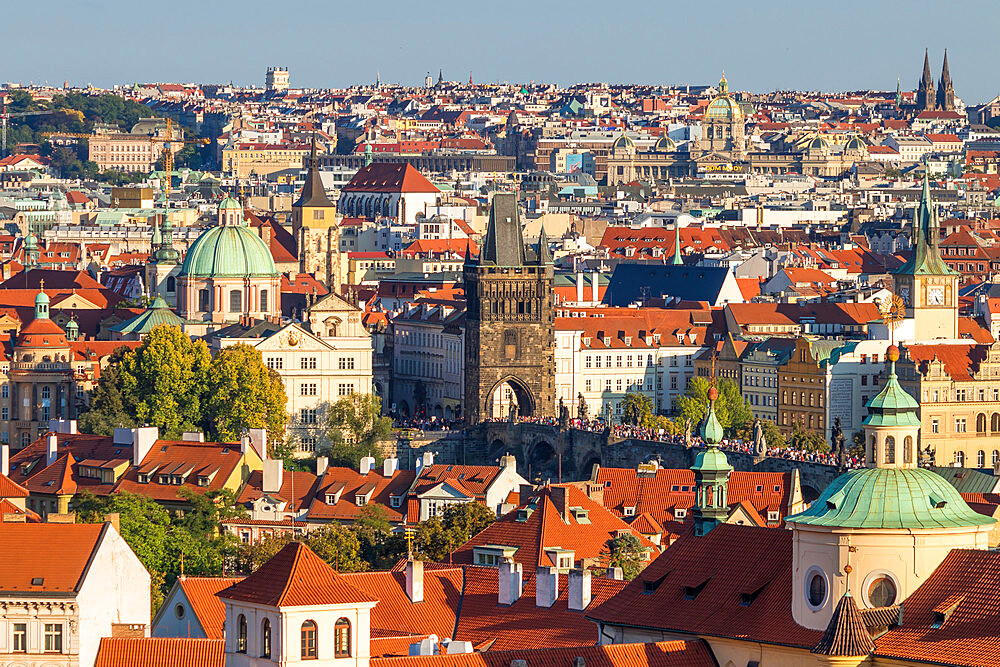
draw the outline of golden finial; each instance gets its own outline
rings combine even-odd
[[[44,279],[41,279],[40,282],[40,290],[44,291]]]

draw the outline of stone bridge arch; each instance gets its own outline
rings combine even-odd
[[[517,415],[521,417],[531,417],[536,413],[537,401],[526,382],[512,374],[508,374],[498,380],[485,395],[484,404],[480,407],[483,415],[489,418],[504,418],[509,416],[509,408],[512,401],[516,405]]]

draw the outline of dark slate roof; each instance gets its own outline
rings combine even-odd
[[[526,262],[525,251],[516,197],[514,193],[497,193],[493,197],[485,240],[482,245],[479,260],[480,264],[494,264],[498,266],[524,266]]]
[[[705,301],[713,304],[717,301],[729,270],[724,267],[698,267],[686,265],[677,266],[672,265],[619,263],[615,268],[603,300],[606,305],[624,307],[635,302],[644,302],[651,299],[676,297],[688,301]]]
[[[308,173],[299,198],[293,205],[299,207],[322,207],[331,208],[335,206],[328,197],[319,174],[318,160],[316,156],[316,144],[315,137],[313,137],[311,152],[308,163]]]
[[[249,326],[239,322],[231,324],[218,330],[211,335],[217,338],[267,338],[278,331],[282,329],[284,325],[265,320],[255,320]]]
[[[841,598],[821,639],[812,650],[813,653],[831,656],[866,656],[873,652],[876,647],[868,632],[853,598],[848,594]]]

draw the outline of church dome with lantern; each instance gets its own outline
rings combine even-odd
[[[728,82],[724,74],[719,83],[719,93],[709,104],[705,113],[705,118],[713,120],[721,120],[734,121],[743,119],[743,112],[738,102],[729,96]]]

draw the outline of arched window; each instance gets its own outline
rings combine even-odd
[[[271,625],[269,619],[265,618],[262,622],[261,627],[261,650],[260,657],[265,658],[271,658]]]
[[[199,303],[198,310],[201,312],[206,312],[210,310],[210,291],[207,289],[199,289]]]
[[[887,436],[885,440],[884,449],[884,462],[887,464],[895,464],[895,442],[893,436]]]
[[[977,468],[985,468],[985,451],[980,449],[977,453]]]
[[[955,464],[959,467],[964,467],[965,459],[963,451],[955,450],[954,456]]]
[[[172,293],[176,291],[176,280],[174,276],[169,276],[166,281],[166,290],[168,293]]]
[[[241,613],[238,618],[237,650],[240,653],[247,653],[247,622],[246,617]]]
[[[907,436],[904,438],[903,451],[903,461],[906,465],[913,462],[913,440],[911,436]]]
[[[242,290],[231,290],[229,294],[229,311],[232,313],[237,313],[242,312]]]
[[[306,620],[301,627],[301,659],[317,659],[318,655],[317,648],[317,626],[315,622],[311,620]]]
[[[1000,431],[1000,413],[993,413],[991,416],[991,431],[995,433]]]
[[[879,463],[878,462],[877,447],[877,441],[876,436],[872,435],[870,440],[871,456],[871,462],[875,464]]]
[[[993,450],[992,457],[992,464],[995,468],[1000,462],[1000,450]]]
[[[986,433],[986,415],[983,413],[978,413],[976,420],[976,433]]]
[[[268,294],[267,290],[260,290],[260,312],[267,312],[268,308]]]
[[[347,618],[343,618],[338,619],[335,625],[335,658],[345,658],[351,656],[351,627],[350,622]]]

